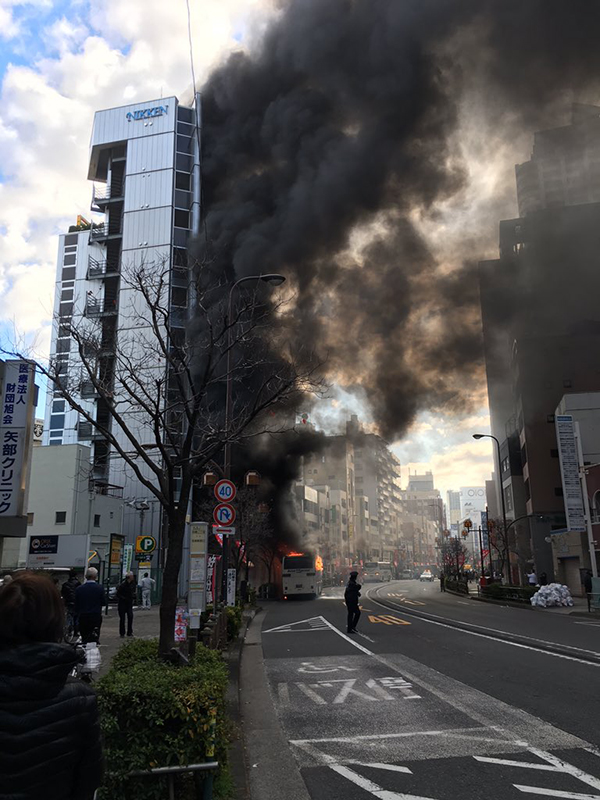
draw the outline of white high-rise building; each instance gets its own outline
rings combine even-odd
[[[51,355],[72,385],[81,367],[78,393],[93,417],[110,425],[110,415],[84,372],[76,344],[69,334],[66,324],[88,321],[95,329],[100,346],[93,354],[105,383],[113,373],[116,342],[139,341],[140,319],[130,312],[136,300],[123,278],[124,270],[155,263],[168,273],[170,325],[183,328],[188,314],[188,271],[187,248],[190,231],[198,231],[200,210],[199,134],[196,109],[182,106],[175,96],[96,112],[91,140],[88,178],[93,182],[91,210],[97,215],[91,226],[79,225],[59,238],[58,259]],[[76,411],[70,410],[59,391],[49,391],[43,436],[45,445],[84,443],[91,446],[93,479],[122,486],[126,497],[143,497],[147,492],[109,448],[108,444]],[[150,435],[141,424],[136,428],[140,443]],[[125,450],[132,449],[123,435],[112,428]],[[119,387],[115,381],[114,392],[118,397]],[[157,364],[156,370],[165,370],[164,365]]]

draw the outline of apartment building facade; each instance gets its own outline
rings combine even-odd
[[[115,377],[117,342],[120,353],[129,348],[134,361],[149,322],[129,277],[142,267],[165,275],[171,329],[184,329],[190,300],[187,244],[190,232],[198,229],[200,209],[199,140],[197,108],[183,107],[175,96],[96,112],[91,140],[88,179],[93,181],[91,210],[95,215],[90,225],[79,225],[59,239],[51,357],[61,378],[66,380],[92,418],[111,428],[111,418],[104,400],[98,396],[82,361],[76,341],[69,334],[69,327],[85,326],[88,340],[85,359],[105,386],[119,398],[124,392]],[[82,443],[90,447],[93,479],[100,484],[120,485],[127,496],[143,498],[148,492],[93,426],[69,407],[59,390],[48,393],[43,440],[46,446]],[[127,416],[137,441],[151,445],[152,435],[131,406]],[[111,429],[126,452],[131,444],[120,430]],[[156,371],[164,376],[165,364],[156,364]]]

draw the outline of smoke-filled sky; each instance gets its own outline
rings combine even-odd
[[[274,4],[268,0],[205,0],[191,3],[195,69],[205,103],[205,196],[212,247],[242,275],[258,269],[285,272],[292,293],[289,331],[325,356],[335,399],[310,413],[334,425],[349,410],[358,411],[397,444],[404,462],[429,462],[444,479],[441,488],[480,482],[489,463],[487,448],[470,440],[471,429],[485,425],[485,385],[479,348],[476,261],[496,255],[497,220],[516,215],[513,164],[529,158],[533,130],[567,123],[570,102],[597,102],[600,6],[592,0],[299,0]],[[40,350],[47,348],[55,267],[56,237],[80,213],[89,216],[90,188],[85,179],[88,144],[94,110],[171,94],[185,98],[191,86],[184,3],[166,6],[161,0],[108,0],[100,6],[79,0],[50,4],[40,0],[0,2],[0,336],[14,320],[27,337],[41,331]]]
[[[583,0],[477,0],[289,0],[268,29],[261,44],[249,53],[234,53],[203,86],[204,191],[208,245],[217,265],[240,276],[279,271],[288,276],[290,295],[288,336],[320,354],[330,380],[357,399],[376,429],[390,441],[401,440],[423,411],[453,425],[452,418],[474,416],[485,398],[478,302],[477,261],[494,253],[498,219],[515,210],[511,163],[497,176],[497,156],[519,141],[530,140],[533,129],[563,122],[570,101],[596,101],[600,5]],[[474,196],[488,180],[494,189]]]

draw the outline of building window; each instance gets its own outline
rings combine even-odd
[[[74,281],[76,276],[76,267],[65,267],[62,271],[61,281]]]
[[[63,429],[65,421],[65,414],[54,414],[56,415],[51,415],[50,420],[50,429]]]
[[[49,445],[52,446],[62,445],[62,436],[61,434],[61,438],[55,439],[51,438],[49,441]]]
[[[60,413],[65,411],[65,401],[63,400],[55,400],[52,404],[52,412],[55,413]]]
[[[94,516],[94,527],[99,528],[100,526],[101,515],[97,514],[95,515]]]
[[[181,153],[191,153],[191,144],[192,140],[191,137],[177,135],[176,140],[176,150]]]
[[[77,257],[75,253],[71,253],[73,254],[67,254],[64,256],[63,263],[64,266],[71,266],[75,264],[76,264]]]
[[[175,227],[184,228],[189,228],[189,212],[187,211],[176,209],[174,213],[174,223]]]
[[[70,246],[65,246],[64,251],[66,253],[73,253],[77,251],[77,245],[72,245]]]
[[[182,106],[178,106],[177,111],[177,119],[183,122],[192,123],[194,118],[193,115],[193,109]]]
[[[61,303],[59,307],[59,311],[60,317],[71,317],[73,313],[73,303],[67,303]]]
[[[32,525],[34,521],[34,513],[32,512],[28,512],[27,515],[27,523],[28,525]]]
[[[66,524],[66,511],[58,511],[56,512],[55,513],[55,524]]]
[[[70,351],[70,346],[71,344],[70,339],[63,339],[61,340],[57,340],[56,349],[56,353],[65,353]]]
[[[191,156],[180,153],[176,154],[176,170],[181,171],[191,172],[192,166],[192,160]]]
[[[72,235],[67,235],[66,234],[64,244],[65,242],[65,246],[73,245],[77,245],[78,243],[78,235],[76,234],[70,234]]]
[[[173,306],[182,307],[187,307],[187,291],[185,288],[177,287],[171,287],[171,302]]]
[[[180,190],[189,191],[191,186],[191,176],[189,173],[181,172],[176,172],[175,181],[175,189]]]

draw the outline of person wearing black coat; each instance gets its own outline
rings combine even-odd
[[[348,611],[347,620],[347,633],[357,633],[356,626],[361,615],[359,605],[359,601],[361,585],[357,583],[358,572],[354,571],[349,574],[349,580],[345,590],[344,597]]]
[[[117,588],[118,611],[119,615],[119,632],[122,639],[125,635],[125,618],[127,618],[127,637],[133,637],[133,605],[137,597],[137,588],[133,572],[128,572],[125,579]]]
[[[60,642],[64,628],[64,614],[60,595],[50,579],[40,574],[24,573],[0,590],[0,800],[91,800],[102,779],[102,752],[99,719],[95,693],[92,688],[69,675],[79,658],[72,646]]]

